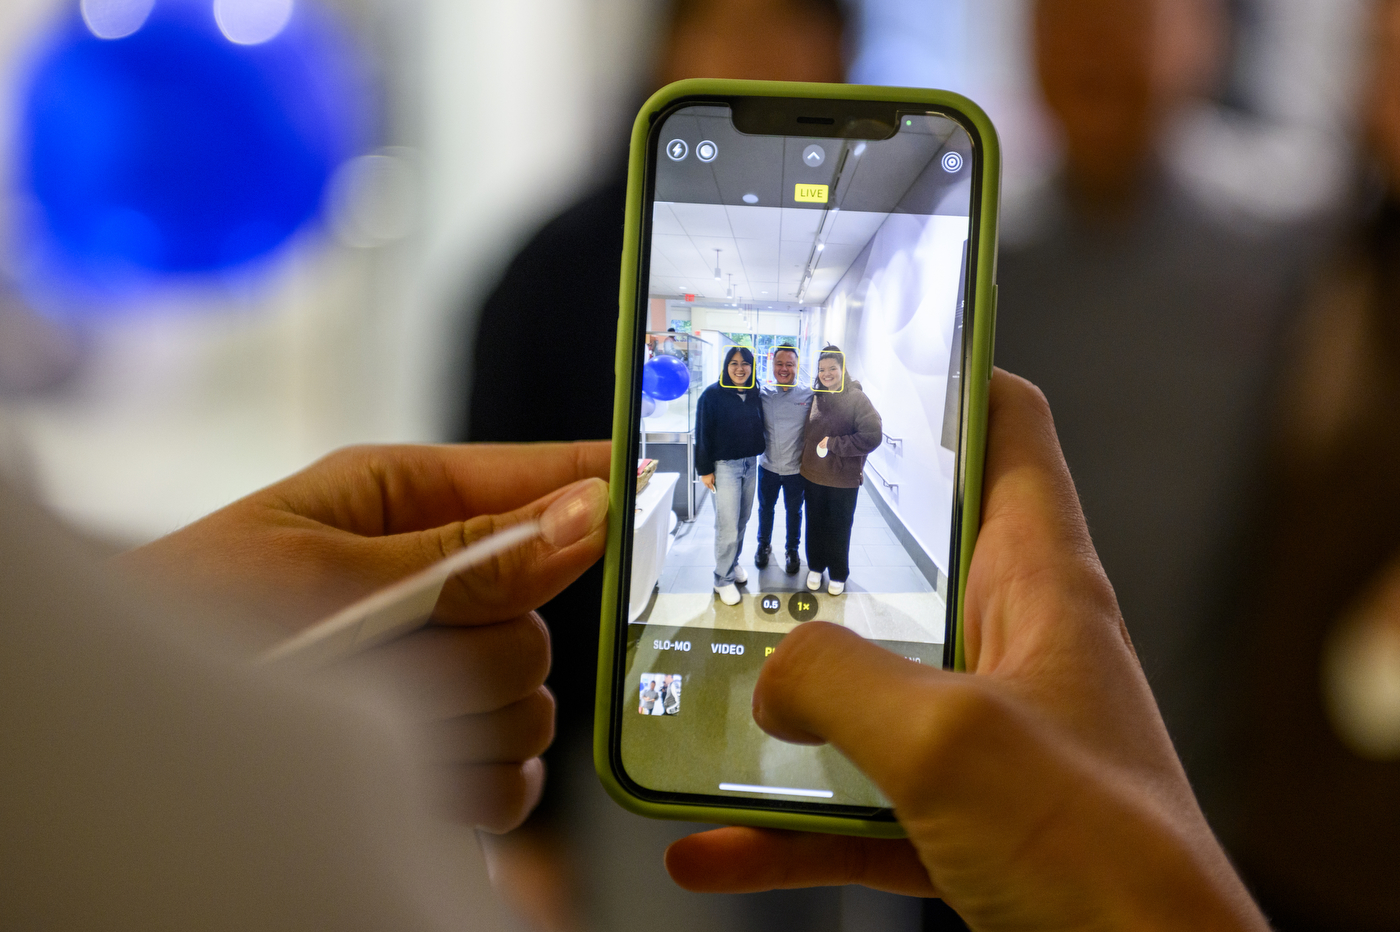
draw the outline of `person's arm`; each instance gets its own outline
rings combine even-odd
[[[787,636],[764,666],[754,696],[754,718],[768,733],[794,743],[831,743],[861,768],[890,799],[909,840],[885,841],[737,828],[721,829],[680,840],[666,854],[672,876],[687,889],[730,893],[851,882],[917,896],[941,896],[976,929],[1115,929],[1266,930],[1267,925],[1230,865],[1196,804],[1128,637],[1111,585],[1098,561],[1042,395],[1026,382],[999,372],[994,377],[982,525],[968,577],[965,607],[967,674],[915,665],[835,625],[808,622]]]
[[[335,453],[299,474],[252,495],[158,541],[116,558],[119,569],[176,584],[230,608],[294,631],[505,526],[538,519],[542,536],[447,582],[436,608],[432,625],[346,662],[382,680],[418,711],[439,753],[438,764],[458,781],[457,812],[466,821],[498,832],[517,826],[538,799],[544,778],[539,756],[552,739],[554,702],[543,683],[550,664],[548,631],[533,611],[566,587],[601,556],[606,535],[608,443],[515,446],[415,446],[354,448]]]
[[[854,430],[848,434],[825,438],[828,453],[839,456],[864,456],[878,448],[883,441],[882,420],[868,397],[861,393],[855,414]]]
[[[695,465],[696,473],[710,490],[714,491],[714,482],[715,460],[712,453],[713,443],[711,419],[712,394],[708,388],[700,397],[697,403],[695,433],[696,437],[695,456]]]

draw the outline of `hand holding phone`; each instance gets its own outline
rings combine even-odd
[[[754,699],[755,718],[766,731],[794,742],[830,741],[859,764],[892,797],[909,831],[909,840],[880,840],[732,828],[689,836],[670,848],[666,863],[677,883],[693,891],[735,893],[806,886],[860,884],[911,896],[940,896],[976,929],[1149,928],[1166,921],[1181,929],[1267,929],[1198,808],[1125,631],[1114,594],[1096,555],[1043,398],[1025,381],[999,372],[993,384],[986,512],[968,586],[968,625],[980,635],[966,675],[917,667],[829,625],[805,627],[783,642],[762,672]]]

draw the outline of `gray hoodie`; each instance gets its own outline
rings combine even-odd
[[[794,475],[800,472],[804,442],[804,430],[813,395],[812,389],[804,385],[796,385],[786,390],[777,385],[760,385],[760,390],[766,446],[759,465],[770,472],[784,476]]]

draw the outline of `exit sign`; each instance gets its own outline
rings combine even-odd
[[[685,294],[683,299],[687,302],[695,302],[695,294]]]

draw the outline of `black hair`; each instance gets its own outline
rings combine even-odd
[[[775,359],[777,353],[785,351],[791,352],[800,359],[800,354],[795,346],[785,343],[773,348],[772,355]]]
[[[752,351],[746,347],[738,346],[732,346],[726,354],[721,369],[719,383],[721,387],[737,389],[743,388],[745,389],[755,387],[751,384],[743,386],[734,385],[729,379],[728,374],[728,366],[736,354],[740,354],[745,362],[751,367],[751,383],[752,379],[754,360]]]
[[[817,361],[817,371],[819,372],[821,362],[829,359],[839,361],[842,367],[843,377],[841,386],[835,391],[840,392],[845,390],[849,375],[846,370],[844,353],[835,344],[827,344],[823,349]],[[832,391],[823,388],[818,375],[814,375],[813,390]]]

